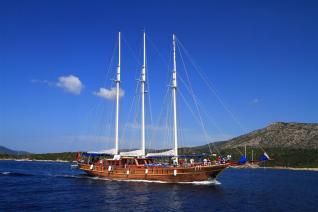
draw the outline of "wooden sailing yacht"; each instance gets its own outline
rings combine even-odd
[[[176,49],[176,38],[173,34],[173,59],[172,82],[171,86],[173,105],[173,131],[174,149],[159,153],[150,153],[146,154],[145,147],[145,93],[146,71],[146,35],[144,31],[143,36],[143,64],[141,68],[140,86],[141,98],[141,149],[128,152],[119,152],[118,130],[119,132],[119,104],[121,52],[121,35],[119,31],[118,40],[118,62],[116,78],[116,106],[115,129],[115,147],[114,149],[97,152],[88,152],[81,155],[85,157],[78,157],[79,168],[84,171],[89,175],[103,177],[115,180],[146,180],[170,182],[174,183],[181,182],[206,181],[210,179],[214,179],[225,169],[230,165],[230,164],[207,160],[204,162],[195,162],[191,158],[190,163],[184,162],[181,163],[178,153],[177,103],[176,101],[177,89]],[[173,163],[160,163],[155,161],[159,157],[173,158]],[[111,159],[101,158],[105,155],[114,155]]]

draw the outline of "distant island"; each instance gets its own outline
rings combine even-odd
[[[318,123],[295,123],[275,122],[264,128],[231,139],[227,141],[222,141],[209,144],[213,152],[218,152],[224,155],[231,154],[233,160],[239,160],[244,151],[244,147],[247,146],[247,156],[250,161],[252,154],[252,149],[254,154],[254,159],[257,159],[263,152],[264,150],[275,160],[266,162],[264,165],[268,167],[283,167],[306,168],[318,168]],[[46,154],[34,154],[22,151],[16,151],[0,146],[0,159],[18,159],[41,160],[64,161],[70,162],[75,160],[77,152],[48,153]],[[209,145],[203,145],[203,146],[179,148],[180,154],[197,154],[204,153],[209,154]]]

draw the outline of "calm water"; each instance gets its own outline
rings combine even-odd
[[[219,183],[191,184],[174,184],[139,182],[129,182],[109,181],[96,178],[88,177],[78,170],[72,170],[69,163],[31,162],[0,161],[0,211],[18,210],[23,211],[45,211],[49,210],[60,211],[78,210],[101,211],[227,211],[318,211],[318,172],[279,170],[266,170],[262,169],[252,170],[241,170],[229,169],[224,172],[218,180]]]

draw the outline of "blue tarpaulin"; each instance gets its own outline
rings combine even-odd
[[[247,158],[243,155],[240,159],[238,163],[241,164],[245,164],[247,162]]]

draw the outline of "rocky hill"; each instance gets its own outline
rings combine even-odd
[[[18,151],[7,148],[3,146],[0,146],[0,154],[10,154],[14,155],[23,154],[31,154],[25,151]]]
[[[266,127],[262,129],[256,130],[250,133],[234,138],[226,142],[222,142],[216,145],[222,149],[231,149],[245,146],[256,146],[260,145],[265,148],[283,148],[306,149],[318,149],[318,124],[310,123],[293,123],[275,122]]]

